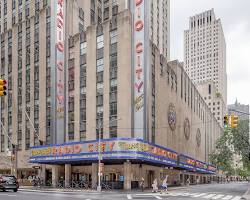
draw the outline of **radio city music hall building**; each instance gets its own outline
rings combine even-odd
[[[0,143],[2,163],[0,163],[0,172],[9,172],[11,163],[16,168],[18,178],[32,174],[35,166],[41,179],[50,180],[55,187],[61,176],[67,184],[71,181],[87,181],[95,185],[97,181],[98,163],[98,138],[101,137],[102,181],[115,183],[117,187],[128,189],[138,186],[138,181],[144,176],[146,186],[150,187],[154,178],[162,179],[168,173],[170,183],[184,183],[189,176],[192,182],[198,177],[204,181],[217,171],[215,167],[209,164],[208,154],[213,150],[215,142],[222,132],[220,126],[184,70],[182,63],[175,61],[169,62],[169,0],[155,1],[135,0],[99,1],[81,0],[34,1],[17,2],[14,9],[8,0],[1,3],[1,28],[1,76],[8,80],[8,96],[1,99],[1,121],[6,132],[1,129]],[[9,162],[5,150],[11,148],[7,133],[18,150],[14,164]],[[43,141],[45,145],[39,146],[39,140]],[[14,24],[13,20],[11,14],[17,18]]]

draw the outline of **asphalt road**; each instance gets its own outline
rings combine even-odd
[[[100,193],[94,192],[70,192],[48,191],[36,191],[34,192],[26,190],[18,191],[17,193],[11,192],[0,192],[0,200],[80,200],[78,199],[87,200],[122,200],[131,199],[150,200],[154,199],[173,200],[204,200],[208,199],[229,200],[240,200],[242,195],[250,188],[250,183],[230,183],[228,184],[215,184],[195,186],[191,186],[187,188],[172,190],[167,194],[163,193],[151,193],[150,191],[142,193],[140,192],[120,192],[116,191],[112,192],[104,192]]]

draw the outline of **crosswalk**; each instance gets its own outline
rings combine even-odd
[[[167,197],[184,197],[183,200],[186,196],[186,198],[197,199],[197,200],[202,199],[207,200],[205,199],[214,200],[240,200],[241,198],[241,196],[236,196],[224,194],[208,193],[196,193],[178,192],[171,192],[166,194],[164,193],[158,193],[160,194],[154,193],[135,194],[129,194],[127,195],[127,199],[142,199],[143,197],[146,199],[164,199]]]

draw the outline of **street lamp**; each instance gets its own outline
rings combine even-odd
[[[99,136],[101,136],[100,132],[101,134],[101,128],[103,128],[103,124],[102,126],[100,118],[100,113],[98,113],[98,182],[97,191],[100,192],[101,192],[101,146],[100,148],[101,144],[101,137]],[[109,121],[109,123],[112,122],[121,120],[121,118],[117,118],[119,119],[114,119]]]
[[[0,123],[2,127],[2,131],[3,130],[5,135],[7,136],[8,140],[11,144],[12,150],[11,148],[12,152],[7,148],[6,151],[8,157],[10,151],[11,155],[10,153],[11,160],[11,174],[14,174],[13,171],[16,172],[18,171],[15,169],[13,169],[13,165],[14,165],[12,162],[13,151],[16,155],[16,145],[15,145],[10,137],[7,132],[1,120],[0,119]],[[17,166],[16,164],[15,167]]]

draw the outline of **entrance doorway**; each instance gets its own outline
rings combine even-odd
[[[147,172],[147,176],[148,184],[148,188],[150,188],[153,183],[154,175],[154,171],[150,170],[148,171]]]
[[[103,177],[103,181],[107,182],[108,181],[114,182],[115,181],[119,181],[120,174],[118,173],[104,173]]]
[[[46,186],[51,186],[52,184],[52,170],[48,169],[46,169],[45,174],[45,182]]]

